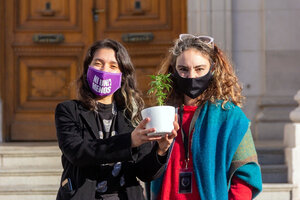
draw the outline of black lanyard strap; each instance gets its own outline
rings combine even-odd
[[[188,135],[184,132],[183,127],[183,109],[183,105],[181,105],[180,108],[180,122],[181,132],[182,140],[184,144],[185,155],[186,167],[186,169],[189,161],[189,139],[191,134],[194,129],[195,124],[198,117],[200,113],[202,106],[198,106],[198,107],[195,112],[192,119],[191,123],[190,123]]]

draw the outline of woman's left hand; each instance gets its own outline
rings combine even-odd
[[[163,156],[168,150],[173,141],[173,140],[177,135],[177,130],[179,129],[178,118],[177,114],[175,114],[175,119],[173,123],[174,127],[174,128],[170,134],[165,134],[161,139],[157,141],[158,143],[158,147],[157,151],[158,155]]]

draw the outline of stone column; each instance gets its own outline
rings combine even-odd
[[[297,94],[296,94],[294,98],[298,103],[298,107],[290,113],[290,118],[292,121],[292,123],[285,124],[284,135],[285,155],[286,165],[287,163],[288,169],[288,182],[294,185],[295,186],[292,193],[292,199],[295,200],[299,200],[300,198],[300,89]]]
[[[232,8],[232,0],[188,0],[187,3],[188,33],[200,35],[209,35],[214,37],[216,44],[228,54],[231,55],[232,53]]]

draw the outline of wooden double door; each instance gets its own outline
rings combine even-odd
[[[186,31],[186,0],[12,0],[10,1],[1,1],[0,7],[3,16],[1,23],[3,30],[1,37],[1,77],[3,108],[3,141],[45,141],[56,140],[56,134],[54,122],[54,111],[57,103],[69,99],[76,98],[76,80],[81,72],[82,64],[87,49],[96,39],[111,38],[119,41],[127,47],[137,71],[138,87],[145,93],[148,88],[149,79],[147,75],[155,73],[156,68],[178,34]]]

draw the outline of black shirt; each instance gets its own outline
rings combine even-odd
[[[118,162],[116,163],[111,163],[101,164],[101,172],[98,176],[98,179],[96,187],[96,199],[104,199],[119,200],[120,192],[125,184],[124,172],[122,168],[122,162]],[[117,112],[115,109],[115,104],[107,104],[97,103],[97,110],[95,111],[97,122],[98,127],[98,131],[100,139],[106,139],[113,136],[117,134],[115,130],[115,124]]]

